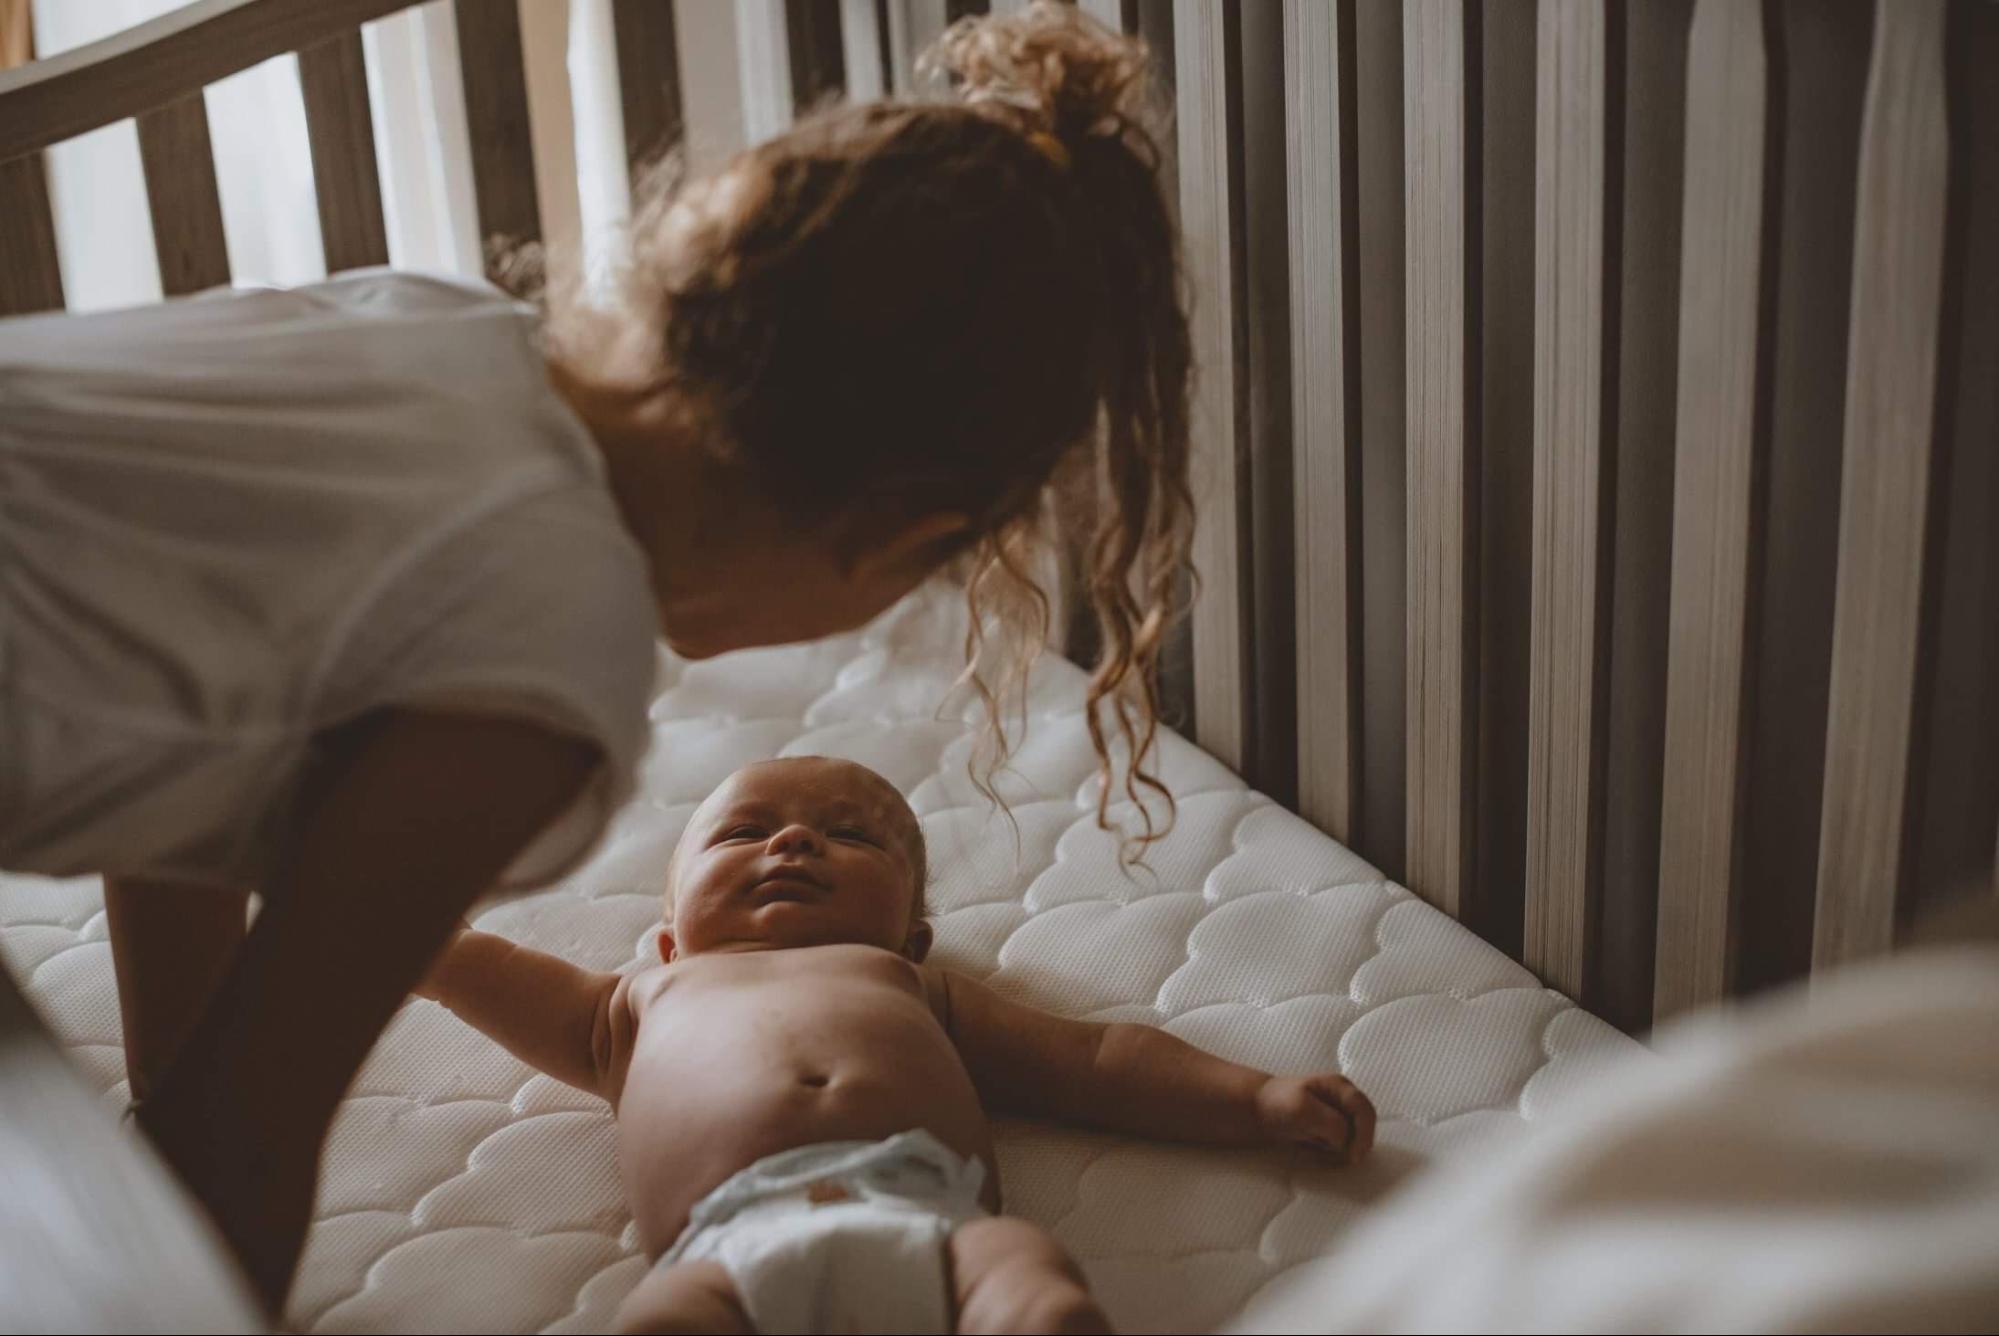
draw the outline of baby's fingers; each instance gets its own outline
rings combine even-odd
[[[1344,1124],[1345,1134],[1340,1143],[1349,1161],[1358,1161],[1371,1151],[1375,1136],[1376,1112],[1368,1097],[1345,1078],[1330,1073],[1308,1078],[1307,1089],[1314,1098],[1330,1108]]]

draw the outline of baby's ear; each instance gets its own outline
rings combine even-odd
[[[912,924],[904,946],[904,954],[914,963],[922,963],[927,956],[932,945],[933,937],[931,926],[923,920],[918,920]]]
[[[657,933],[657,945],[661,959],[666,963],[671,963],[676,959],[677,951],[677,945],[670,927],[662,926]]]

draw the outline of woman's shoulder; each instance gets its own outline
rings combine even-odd
[[[323,281],[288,290],[322,306],[349,311],[359,315],[402,315],[424,312],[454,312],[468,310],[498,310],[530,316],[533,309],[484,279],[442,271],[381,266],[344,271]]]
[[[371,267],[338,273],[320,281],[294,286],[224,286],[148,304],[78,312],[58,311],[0,319],[0,348],[53,350],[91,347],[152,338],[171,339],[290,323],[331,315],[370,319],[492,311],[532,318],[532,309],[482,279],[436,271]]]

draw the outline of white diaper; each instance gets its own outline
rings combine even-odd
[[[759,1333],[945,1333],[952,1327],[944,1249],[952,1229],[985,1213],[979,1203],[985,1165],[961,1157],[927,1132],[916,1129],[876,1142],[830,1142],[802,1147],[760,1159],[722,1183],[694,1206],[685,1230],[657,1266],[712,1258],[728,1270],[745,1309]]]

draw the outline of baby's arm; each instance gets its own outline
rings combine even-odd
[[[557,957],[517,945],[502,937],[465,929],[446,948],[416,992],[437,1001],[529,1065],[568,1084],[616,1102],[634,1031],[626,981],[616,974],[586,970]]]
[[[1007,1001],[982,985],[948,972],[932,970],[933,991],[941,994],[948,1028],[982,1096],[997,1109],[1158,1138],[1225,1145],[1297,1144],[1358,1160],[1372,1145],[1376,1113],[1365,1095],[1336,1073],[1280,1078],[1215,1057],[1158,1028],[1122,1023],[1105,1025],[1065,1019]]]

